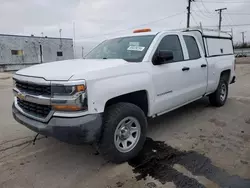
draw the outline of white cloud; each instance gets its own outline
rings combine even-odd
[[[48,36],[59,36],[59,30],[61,27],[63,37],[73,37],[73,22],[75,22],[77,45],[86,47],[86,51],[93,46],[99,41],[109,36],[131,32],[136,26],[182,12],[183,14],[143,26],[144,27],[149,27],[155,30],[178,28],[182,28],[186,26],[186,12],[187,0],[177,0],[173,1],[167,0],[94,0],[7,0],[1,0],[0,13],[0,33],[23,34],[28,35],[32,34],[41,35],[41,32]],[[192,4],[193,14],[194,19],[191,20],[191,25],[195,25],[200,22],[208,26],[212,25],[216,26],[218,23],[218,14],[215,13],[214,9],[225,7],[229,8],[225,12],[249,13],[250,3],[207,3],[207,1],[216,1],[214,0],[208,0],[204,1],[205,8],[200,1]],[[239,24],[248,23],[250,16],[234,15],[223,15],[223,24]],[[239,27],[235,29],[235,36],[236,40],[240,40],[240,32],[247,29],[243,27]],[[114,33],[114,31],[119,31],[129,28],[125,31]],[[250,39],[250,32],[246,36]],[[107,33],[112,33],[109,35],[103,35]],[[213,13],[206,13],[208,11]]]

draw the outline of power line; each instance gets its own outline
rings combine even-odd
[[[179,12],[181,13],[174,14],[160,19],[154,20],[153,21],[138,25],[135,25],[135,26],[124,29],[111,32],[102,34],[89,37],[87,37],[81,36],[85,38],[84,39],[96,38],[97,37],[104,36],[116,33],[118,33],[129,30],[133,29],[137,27],[147,26],[145,25],[147,25],[156,23],[167,19],[173,17],[183,14],[185,13],[183,12]]]
[[[195,19],[193,15],[194,12],[195,16],[199,18],[200,17],[196,12],[192,11],[191,14],[192,18],[194,21],[194,23],[195,21],[198,26],[198,21],[197,23]]]
[[[225,17],[226,19],[230,26],[231,23],[231,25],[234,24],[233,20],[231,18],[227,13]]]
[[[208,14],[210,12],[206,7],[203,1],[204,0],[201,0],[202,5]]]
[[[234,24],[234,22],[232,18],[229,14],[226,14],[229,18],[230,19],[232,24]]]
[[[197,13],[196,11],[192,11],[192,13],[194,13],[197,18],[201,18],[202,16],[198,14]],[[203,14],[205,18],[213,19],[210,17],[205,17],[205,15]],[[195,19],[193,15],[193,19],[196,23],[198,25],[199,25],[198,22],[197,23],[194,19]],[[191,15],[192,15],[192,14],[191,13]]]
[[[250,13],[246,13],[232,12],[225,12],[222,14],[231,15],[250,15]],[[206,13],[203,11],[197,10],[193,10],[197,12],[201,12]],[[212,14],[216,14],[217,13],[211,12],[208,13]]]
[[[195,2],[194,5],[195,5],[197,9],[203,17],[207,18],[209,17],[205,15],[203,11],[201,11],[201,10],[197,5]],[[193,12],[193,9],[192,10]]]
[[[203,1],[203,3],[222,3],[222,4],[229,3],[236,3],[236,4],[240,3],[241,4],[246,3],[250,3],[250,2],[242,1],[236,1],[238,2],[234,1]],[[201,1],[197,1],[197,3],[202,3]]]
[[[237,27],[246,26],[250,26],[250,24],[234,24],[232,25],[224,25],[221,27]],[[213,25],[215,26],[203,26],[206,27],[219,27],[217,26]]]
[[[180,21],[179,26],[179,28],[184,21],[184,18]]]
[[[224,14],[226,15],[225,18],[225,19],[228,24],[229,25],[230,25],[234,24],[232,18],[231,20],[231,16],[230,18],[228,14]]]
[[[191,13],[191,16],[193,20],[197,25],[198,26],[199,25],[197,21],[195,19],[193,15]]]
[[[227,12],[223,14],[232,15],[250,15],[250,13],[235,13]]]
[[[206,12],[210,12],[209,11],[206,7],[203,1],[204,0],[201,0],[202,5],[206,11]]]
[[[201,10],[197,5],[196,3],[195,6],[196,6],[198,11],[196,11],[201,13],[201,14],[204,18],[208,18],[211,19],[212,18],[210,13],[210,16],[204,14],[208,12],[205,12],[201,11]],[[191,11],[194,12],[194,10]],[[198,14],[198,16],[199,16],[199,15]]]

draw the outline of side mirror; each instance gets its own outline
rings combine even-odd
[[[173,60],[174,58],[173,52],[171,51],[163,50],[159,50],[157,54],[155,56],[154,64],[157,65],[163,64],[168,62],[167,61]]]

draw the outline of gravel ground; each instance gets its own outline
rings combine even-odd
[[[215,108],[210,106],[206,98],[200,100],[155,119],[149,121],[149,134],[145,147],[138,157],[124,164],[116,165],[108,163],[90,146],[78,146],[65,144],[51,138],[40,137],[34,146],[31,141],[36,134],[13,120],[11,114],[12,94],[11,90],[12,84],[11,79],[0,79],[0,117],[1,121],[0,128],[0,188],[28,188],[32,187],[39,188],[49,187],[54,188],[79,188],[113,188],[117,187],[130,188],[142,188],[146,187],[169,188],[206,187],[210,188],[227,187],[246,188],[250,187],[250,91],[250,65],[237,65],[237,82],[230,86],[229,98],[225,106],[221,108]]]

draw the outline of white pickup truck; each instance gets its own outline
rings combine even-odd
[[[36,65],[19,71],[13,76],[14,84],[14,90],[13,117],[19,122],[34,131],[43,135],[51,136],[68,143],[93,143],[97,145],[99,150],[108,160],[118,163],[132,159],[142,148],[147,134],[147,118],[153,118],[173,110],[203,97],[208,96],[212,105],[219,107],[225,104],[228,94],[228,85],[235,82],[235,60],[233,52],[232,38],[229,34],[209,31],[191,30],[172,32],[154,32],[144,29],[125,36],[113,38],[105,41],[92,50],[84,59],[61,61]]]

